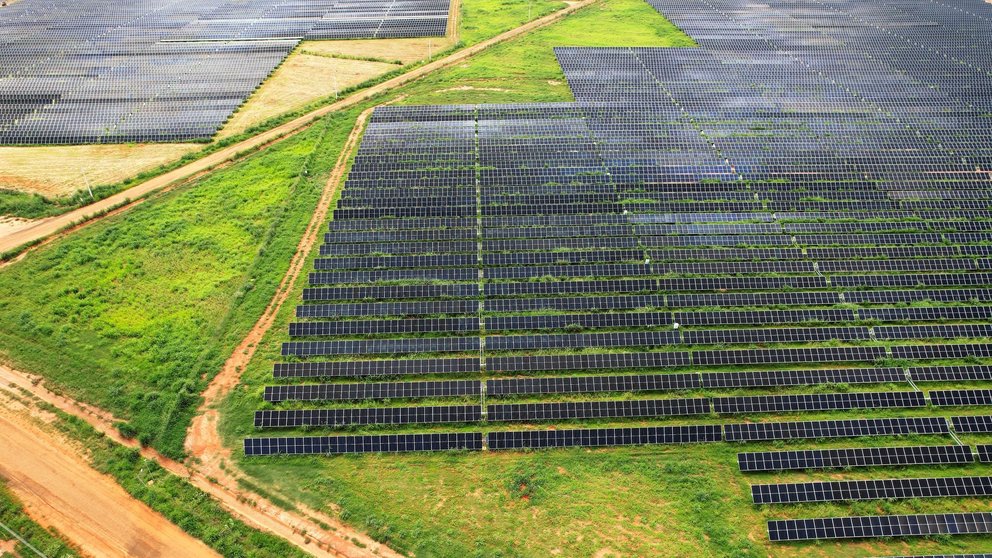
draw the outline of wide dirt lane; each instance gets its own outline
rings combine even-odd
[[[54,527],[88,554],[98,557],[140,556],[145,557],[218,557],[215,552],[145,505],[132,497],[111,479],[90,467],[67,442],[35,425],[30,418],[5,410],[0,412],[0,474],[7,482],[9,488],[24,505],[30,516],[43,526]]]

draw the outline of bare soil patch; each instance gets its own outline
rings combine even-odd
[[[91,468],[68,440],[39,426],[29,417],[9,410],[6,405],[0,413],[0,474],[7,480],[9,488],[23,504],[28,514],[42,526],[55,528],[89,554],[96,556],[169,556],[212,557],[219,556],[203,543],[195,539],[144,504],[133,498],[110,478]]]
[[[326,54],[336,54],[355,57],[369,57],[399,61],[406,64],[422,60],[432,56],[436,57],[438,53],[450,47],[454,41],[447,37],[434,37],[432,38],[391,39],[348,40],[340,41],[311,41],[303,44],[304,50],[318,50]]]
[[[184,155],[201,147],[195,144],[138,144],[134,145],[108,145],[0,147],[0,188],[39,194],[49,197],[61,197],[94,186],[117,183],[143,172],[176,160]]]
[[[301,44],[263,85],[252,95],[244,106],[235,113],[219,134],[220,138],[232,136],[245,131],[252,126],[304,106],[315,101],[333,96],[338,92],[400,67],[399,65],[381,62],[335,58],[322,42],[307,42]]]

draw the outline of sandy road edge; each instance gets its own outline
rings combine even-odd
[[[155,462],[170,472],[183,478],[212,497],[233,516],[251,526],[278,536],[309,554],[322,558],[372,558],[378,556],[399,556],[395,554],[378,553],[374,547],[359,548],[350,538],[360,533],[342,529],[336,530],[332,524],[330,530],[295,512],[287,511],[258,495],[225,485],[221,481],[162,455],[153,449],[140,446],[137,441],[122,437],[114,425],[120,420],[108,412],[55,393],[46,388],[41,378],[0,365],[0,389],[22,397],[22,390],[59,409],[83,420],[113,441],[125,446],[139,449],[142,457]]]
[[[208,171],[243,152],[259,150],[277,143],[289,136],[310,126],[318,119],[332,112],[347,108],[419,79],[433,72],[455,64],[496,45],[518,36],[551,24],[578,10],[596,3],[601,0],[582,0],[559,10],[427,64],[363,90],[223,149],[99,201],[61,215],[40,220],[23,229],[12,232],[0,238],[0,253],[10,252],[58,233],[69,227],[73,231],[103,218],[102,212],[117,208],[130,201],[166,187],[189,180],[197,174]]]

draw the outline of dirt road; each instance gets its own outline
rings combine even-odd
[[[241,153],[250,152],[279,141],[308,127],[318,119],[332,112],[348,108],[418,79],[433,72],[458,63],[495,45],[555,22],[575,11],[599,1],[595,0],[582,0],[565,8],[494,37],[361,91],[267,131],[220,150],[212,154],[142,183],[129,189],[89,205],[58,216],[32,221],[0,237],[0,253],[11,251],[26,244],[44,239],[76,223],[95,220],[101,213],[164,188],[177,185],[239,157]]]
[[[284,510],[261,496],[241,489],[234,478],[227,472],[216,478],[210,478],[197,470],[170,459],[149,448],[140,448],[142,456],[157,463],[167,470],[183,478],[218,501],[231,515],[251,526],[278,536],[311,555],[323,558],[355,558],[396,557],[401,556],[359,532],[324,514],[301,507],[298,512]],[[110,413],[73,400],[48,390],[40,378],[0,365],[0,392],[6,391],[19,396],[25,391],[69,414],[79,417],[113,441],[129,447],[139,447],[136,441],[122,438],[114,425],[119,420]]]
[[[25,414],[8,410],[0,411],[0,474],[7,482],[9,488],[24,505],[27,512],[38,523],[47,527],[53,526],[87,553],[97,557],[143,556],[215,557],[219,555],[144,504],[133,498],[110,477],[101,474],[88,465],[69,442],[37,425]]]

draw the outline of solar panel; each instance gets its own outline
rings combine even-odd
[[[983,534],[992,532],[992,514],[984,512],[976,513],[954,513],[942,514],[842,517],[817,519],[773,520],[768,522],[769,539],[774,542],[833,539],[946,535]]]
[[[979,456],[979,460],[983,463],[988,463],[992,462],[992,446],[988,445],[979,445],[976,447]]]
[[[719,397],[713,399],[715,412],[723,414],[803,411],[816,411],[870,408],[892,408],[925,407],[926,401],[921,392],[908,391],[904,392],[871,392],[816,394]]]
[[[933,390],[928,393],[931,403],[935,406],[985,406],[992,405],[992,390]]]
[[[496,379],[486,381],[486,393],[490,398],[508,395],[607,392],[636,392],[693,389],[701,387],[698,374],[652,374],[650,375],[604,376],[575,376],[542,378]]]
[[[940,477],[934,478],[891,479],[814,482],[787,484],[751,485],[752,501],[756,504],[790,504],[839,501],[955,497],[953,498],[988,496],[992,495],[992,477]]]
[[[421,398],[454,397],[477,395],[481,394],[481,382],[472,380],[455,380],[447,381],[363,383],[291,385],[266,386],[262,399],[270,402],[293,401],[322,401]]]
[[[309,437],[248,438],[244,440],[245,456],[298,455],[342,454],[353,453],[388,453],[422,451],[475,450],[481,450],[483,446],[482,433],[432,433],[422,434],[361,435],[357,436]]]
[[[802,450],[744,453],[738,453],[738,464],[742,472],[780,471],[833,468],[896,466],[928,464],[955,464],[970,463],[974,460],[970,446],[918,446],[855,448],[815,450]]]
[[[389,407],[365,408],[292,410],[268,410],[256,411],[254,422],[255,428],[292,428],[318,426],[323,427],[335,427],[351,425],[472,422],[481,420],[481,407],[472,405],[457,406]]]
[[[725,425],[725,433],[727,441],[753,441],[830,438],[927,434],[947,434],[949,430],[946,420],[939,417],[920,417],[912,418],[856,419],[786,422],[741,423]]]
[[[566,447],[596,447],[630,445],[672,444],[717,442],[722,440],[721,427],[716,425],[693,425],[688,426],[617,428],[563,430],[494,431],[486,434],[487,447],[492,450],[557,448]]]
[[[481,372],[481,362],[479,358],[454,358],[448,359],[371,360],[359,361],[278,363],[274,365],[273,378],[310,378],[333,377],[354,377],[441,374],[472,374]]]
[[[982,365],[977,365],[973,366],[947,366],[925,367],[913,367],[908,369],[914,382],[941,382],[964,381],[983,381],[992,380],[992,366]]]
[[[763,387],[832,384],[857,384],[905,382],[906,378],[902,370],[898,368],[858,368],[854,369],[792,370],[771,371],[702,373],[702,386],[710,388],[730,388]]]
[[[960,433],[992,433],[992,416],[986,415],[980,416],[956,416],[951,419],[955,432]]]
[[[710,413],[709,400],[704,398],[691,399],[667,399],[547,403],[532,403],[488,405],[486,414],[489,421],[536,421],[599,418],[623,418],[694,415]]]

